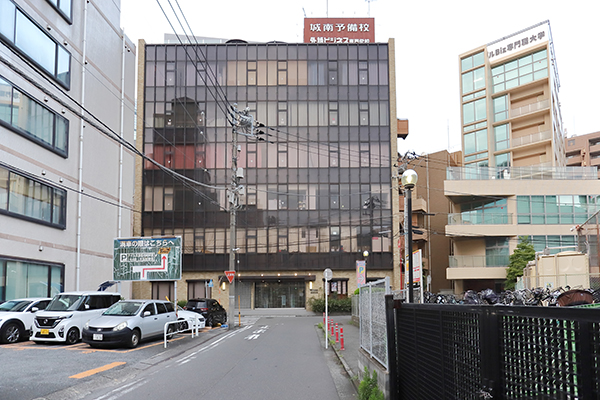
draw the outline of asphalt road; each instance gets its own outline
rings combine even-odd
[[[145,370],[116,386],[100,388],[84,398],[97,400],[184,399],[220,400],[227,398],[254,400],[285,399],[289,400],[313,398],[324,399],[339,399],[338,392],[314,327],[320,318],[282,318],[261,318],[253,324],[229,332],[213,340]]]
[[[162,341],[145,342],[136,350],[122,349],[96,350],[82,343],[71,346],[55,345],[37,345],[32,342],[0,346],[0,399],[21,400],[82,400],[176,399],[180,400],[201,398],[205,400],[229,398],[246,399],[350,399],[355,397],[350,381],[330,352],[324,351],[316,325],[322,318],[316,317],[254,317],[242,322],[242,327],[226,331],[221,328],[201,333],[200,337],[178,336],[164,350]]]

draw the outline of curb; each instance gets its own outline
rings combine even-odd
[[[353,372],[345,360],[341,351],[337,349],[336,344],[327,347],[333,349],[336,356],[342,365],[354,387],[358,394],[358,389],[359,383],[357,380],[358,377],[353,375]],[[315,328],[319,334],[321,332],[321,340],[325,343],[323,338],[325,331],[321,328],[319,328],[318,324],[315,324]],[[329,333],[328,336],[329,338]]]

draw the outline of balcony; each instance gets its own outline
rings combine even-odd
[[[521,137],[513,138],[512,141],[512,147],[517,147],[527,145],[532,143],[536,143],[552,139],[552,130],[547,130],[545,131],[536,133]]]
[[[457,255],[453,256],[449,256],[449,268],[454,268],[507,268],[509,261],[509,255],[500,255],[478,256],[477,255],[471,256],[464,256]]]
[[[512,225],[513,218],[513,214],[501,213],[470,214],[459,213],[448,214],[448,225],[506,225],[508,224]]]
[[[581,166],[582,161],[582,157],[581,154],[576,154],[578,155],[567,156],[566,162],[569,167],[571,165],[576,166]]]
[[[446,278],[451,280],[468,279],[506,279],[506,267],[508,263],[508,256],[449,256],[449,268],[446,269]]]
[[[590,147],[589,148],[590,154],[599,153],[600,153],[600,143],[598,143],[594,144],[590,143]]]
[[[550,99],[545,100],[510,110],[510,118],[513,118],[528,114],[545,109],[550,108]]]

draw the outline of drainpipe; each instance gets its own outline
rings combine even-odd
[[[122,142],[119,146],[119,175],[118,198],[118,227],[117,236],[118,238],[122,237],[122,214],[123,192],[123,154],[124,150]],[[122,38],[122,54],[121,77],[121,93],[120,116],[120,130],[119,134],[122,139],[124,138],[124,96],[125,74],[125,65],[126,49],[124,29],[123,28],[121,32]],[[117,291],[121,293],[121,283],[120,280],[117,284]]]
[[[78,183],[77,217],[76,248],[76,290],[80,290],[81,257],[82,205],[83,179],[83,153],[84,131],[85,126],[83,118],[80,122],[79,149]],[[86,64],[87,30],[86,25],[87,19],[88,1],[83,1],[84,6],[82,24],[83,35],[82,42],[82,61],[81,84],[81,110],[82,116],[85,112],[85,88]]]

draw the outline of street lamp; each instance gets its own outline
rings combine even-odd
[[[408,279],[408,299],[409,303],[413,303],[413,271],[412,248],[412,197],[411,192],[418,180],[418,174],[413,170],[408,168],[402,175],[401,182],[406,192],[407,205],[405,211],[408,218],[405,218],[405,232],[408,236],[406,249],[407,255]]]

